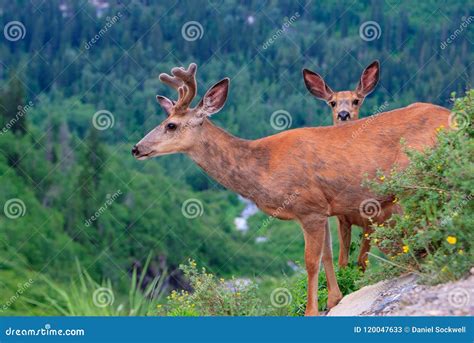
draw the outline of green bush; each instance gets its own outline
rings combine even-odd
[[[214,275],[206,272],[205,268],[198,270],[196,263],[190,260],[188,265],[180,265],[180,267],[189,281],[193,289],[192,292],[174,290],[167,298],[167,303],[163,305],[158,305],[158,314],[172,316],[251,316],[264,315],[268,312],[258,297],[258,286],[253,282],[247,285],[241,285],[234,280],[227,282],[223,279],[219,279]]]
[[[473,265],[472,245],[474,241],[474,219],[473,212],[474,164],[473,120],[474,116],[474,90],[470,90],[464,98],[454,99],[454,104],[450,119],[450,128],[438,127],[438,144],[434,147],[422,152],[406,150],[411,162],[406,170],[400,171],[393,170],[388,177],[379,172],[376,181],[367,182],[378,193],[388,195],[397,195],[393,202],[399,202],[404,214],[392,216],[390,223],[374,226],[375,231],[371,236],[372,243],[379,246],[388,256],[386,268],[375,273],[368,273],[367,278],[374,280],[409,272],[419,273],[426,283],[436,283],[459,279],[464,276]]]
[[[294,316],[303,316],[306,308],[307,298],[307,277],[306,273],[302,273],[288,280],[287,288],[290,292],[292,298],[285,310],[286,311],[285,315]],[[344,296],[353,292],[359,289],[358,282],[362,275],[362,273],[358,267],[353,265],[351,265],[344,268],[336,268],[336,276],[339,287]],[[320,272],[318,282],[318,309],[322,311],[327,309],[327,304],[328,292],[325,272]]]

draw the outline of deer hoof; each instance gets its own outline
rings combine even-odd
[[[330,309],[334,307],[340,302],[343,297],[342,293],[339,292],[338,294],[334,295],[329,295],[328,298],[328,309]]]

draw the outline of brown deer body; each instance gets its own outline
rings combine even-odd
[[[317,98],[325,101],[332,110],[333,125],[341,125],[358,119],[360,109],[365,99],[375,88],[379,80],[380,70],[380,65],[378,61],[374,61],[366,67],[361,76],[358,85],[354,91],[343,91],[335,92],[331,89],[320,75],[307,69],[303,69],[303,76],[307,89]],[[363,236],[360,251],[357,262],[361,269],[365,271],[367,264],[367,254],[370,249],[371,218],[363,217],[359,212],[351,215],[337,216],[339,243],[340,241],[339,255],[338,262],[339,266],[344,267],[348,265],[351,240],[351,231],[352,225],[359,225],[363,230]],[[389,216],[389,213],[382,213],[383,217]]]
[[[369,190],[360,186],[365,174],[372,178],[378,169],[389,170],[395,164],[405,166],[408,161],[399,144],[400,139],[404,136],[408,145],[420,149],[425,146],[433,145],[436,139],[436,127],[447,126],[449,110],[429,104],[419,104],[379,115],[376,123],[368,124],[365,119],[342,126],[334,127],[306,128],[291,130],[257,140],[246,140],[235,137],[212,124],[207,117],[223,108],[227,95],[229,80],[225,79],[210,88],[196,108],[189,108],[189,92],[195,93],[195,83],[179,81],[196,72],[196,67],[193,63],[188,70],[174,68],[172,72],[176,77],[161,76],[162,80],[179,90],[180,98],[177,103],[162,97],[157,98],[169,117],[144,137],[131,151],[138,160],[166,154],[181,152],[186,154],[211,176],[228,188],[252,200],[266,213],[286,220],[295,219],[302,225],[305,241],[305,261],[308,274],[308,299],[306,315],[318,315],[317,295],[319,266],[322,259],[328,282],[328,307],[334,306],[343,297],[338,287],[333,267],[330,244],[330,236],[326,226],[327,218],[334,215],[350,215],[358,212],[360,203],[366,199],[376,197]],[[332,149],[330,142],[337,138],[348,147],[336,152]],[[350,144],[353,131],[358,132],[356,144]],[[383,209],[391,199],[379,198]],[[390,126],[390,131],[379,129]],[[364,123],[370,126],[364,129]]]

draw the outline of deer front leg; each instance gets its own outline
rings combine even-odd
[[[351,223],[342,216],[337,216],[338,228],[338,233],[340,245],[339,250],[339,254],[338,263],[340,267],[345,267],[348,265],[350,248],[351,240]]]
[[[307,299],[307,304],[305,314],[307,316],[315,316],[319,314],[318,309],[318,277],[321,260],[326,242],[326,232],[329,234],[327,227],[327,218],[320,216],[313,216],[305,218],[302,222],[305,242],[305,263],[308,276]],[[338,290],[334,269],[329,267],[329,263],[332,263],[330,256],[329,259],[325,259],[325,266],[327,266],[327,278],[331,284],[331,291],[334,296]]]
[[[343,296],[338,286],[338,285],[334,269],[331,240],[331,236],[329,228],[329,220],[326,223],[326,229],[324,243],[322,260],[325,271],[327,281],[328,291],[328,300],[327,304],[328,310],[335,306],[339,303]]]

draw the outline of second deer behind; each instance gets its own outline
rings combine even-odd
[[[366,67],[361,76],[358,85],[354,91],[344,91],[334,92],[326,83],[320,75],[307,69],[302,70],[306,87],[314,96],[327,102],[332,111],[333,121],[333,125],[339,125],[359,118],[359,110],[364,101],[365,97],[371,93],[375,88],[378,82],[380,73],[380,63],[376,60]],[[355,225],[362,226],[364,235],[358,259],[358,265],[365,271],[367,262],[367,254],[370,249],[370,240],[368,236],[371,232],[370,226],[371,222],[357,213],[352,215],[338,216],[338,232],[340,244],[338,264],[342,267],[347,266],[349,258],[349,254],[351,239],[351,226]]]
[[[317,98],[324,100],[330,107],[332,111],[334,125],[338,125],[348,121],[359,119],[359,111],[364,101],[365,97],[373,91],[378,83],[380,71],[380,65],[378,61],[374,61],[363,71],[358,84],[354,91],[344,91],[334,92],[326,83],[320,75],[307,69],[303,70],[305,84],[309,91]]]

